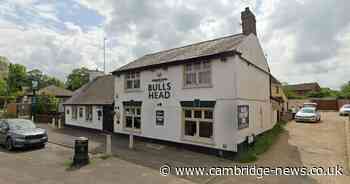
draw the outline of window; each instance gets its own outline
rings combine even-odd
[[[247,105],[238,105],[238,109],[237,107],[238,113],[238,129],[242,129],[250,127],[249,126],[249,106]]]
[[[211,83],[211,65],[210,61],[201,61],[203,62],[198,62],[186,64],[184,69],[185,73],[184,77],[185,79],[185,87],[210,87]]]
[[[83,108],[81,106],[79,109],[79,118],[82,118],[83,116]]]
[[[66,112],[67,115],[71,114],[70,113],[69,109],[67,109]]]
[[[125,106],[124,109],[125,125],[124,125],[126,129],[133,130],[140,130],[141,128],[141,107],[139,106]]]
[[[198,141],[212,139],[213,137],[213,109],[211,108],[185,108],[183,109],[184,117],[184,137],[192,140],[196,140]]]
[[[93,117],[93,110],[92,106],[87,106],[86,105],[85,110],[86,118],[85,116],[86,120],[87,121],[92,121]]]
[[[279,88],[280,87],[276,86],[276,93],[279,94]]]
[[[77,119],[77,107],[76,106],[72,106],[72,119],[75,120]]]
[[[140,88],[140,72],[130,72],[125,75],[125,85],[127,90],[138,89]]]

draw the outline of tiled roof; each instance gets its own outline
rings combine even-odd
[[[42,95],[50,95],[62,97],[69,97],[73,95],[73,92],[69,90],[59,87],[58,87],[54,85],[49,85],[51,86],[48,86],[37,91],[37,94]],[[26,94],[28,95],[33,95],[33,93],[31,92],[29,93]]]
[[[193,44],[182,47],[176,48],[155,53],[151,54],[148,54],[129,63],[114,71],[115,72],[119,72],[143,67],[152,65],[156,65],[178,61],[188,60],[189,59],[213,55],[235,50],[246,36],[242,34],[235,34],[237,35],[232,35],[212,40],[210,40]]]
[[[111,75],[104,75],[106,76],[101,76],[96,78],[90,82],[86,84],[74,92],[73,96],[64,103],[64,105],[102,105],[111,104],[113,103],[114,95],[114,77]]]
[[[287,85],[285,87],[291,90],[297,91],[302,90],[309,90],[320,89],[320,87],[318,83],[316,82],[312,83],[305,83],[301,84]]]

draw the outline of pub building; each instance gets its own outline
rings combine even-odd
[[[242,33],[232,35],[146,55],[127,64],[112,72],[115,77],[115,93],[114,98],[115,106],[114,133],[131,134],[146,138],[208,148],[219,151],[217,153],[239,152],[242,145],[247,142],[252,142],[256,136],[272,128],[276,122],[271,122],[274,114],[270,99],[270,72],[268,64],[256,34],[256,22],[254,14],[247,8],[241,13],[242,25]]]

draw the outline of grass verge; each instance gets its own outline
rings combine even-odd
[[[287,122],[282,121],[277,123],[276,124],[272,129],[265,132],[257,136],[256,139],[255,143],[251,146],[249,147],[247,152],[243,154],[239,160],[239,162],[244,163],[254,162],[254,161],[258,160],[258,156],[262,154],[268,150],[271,146],[277,139],[280,134],[284,131],[284,126],[285,126]]]

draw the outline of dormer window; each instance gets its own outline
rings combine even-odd
[[[130,72],[125,75],[125,87],[126,85],[125,89],[129,90],[136,89],[140,89],[140,72]]]
[[[211,85],[211,65],[210,61],[200,61],[202,62],[197,62],[185,64],[184,71],[185,72],[184,79],[184,87],[186,88],[199,87],[210,87]]]

